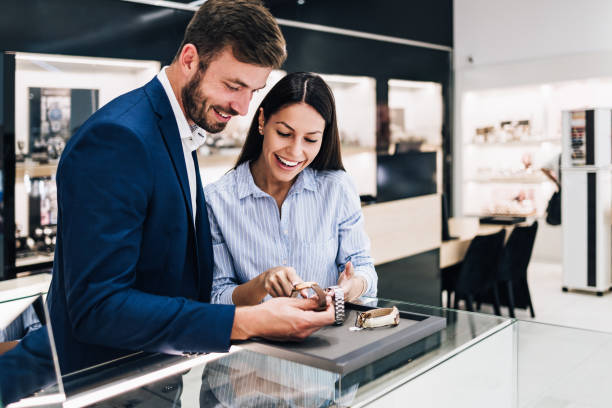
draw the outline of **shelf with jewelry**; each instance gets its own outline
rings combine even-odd
[[[4,82],[3,94],[5,119],[10,118],[9,127],[4,127],[3,141],[4,157],[9,159],[4,164],[7,176],[3,182],[6,200],[4,234],[7,239],[5,245],[4,278],[11,278],[23,271],[47,268],[52,265],[57,221],[57,205],[55,179],[58,161],[68,140],[91,114],[118,95],[143,85],[159,72],[160,65],[159,61],[148,61],[11,52],[7,52],[2,55],[4,68],[2,73]]]

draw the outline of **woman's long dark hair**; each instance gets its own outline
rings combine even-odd
[[[320,151],[309,166],[316,170],[344,170],[341,157],[339,133],[337,123],[334,97],[329,87],[321,77],[311,73],[297,72],[289,74],[280,80],[267,94],[258,108],[250,126],[247,137],[235,166],[235,168],[244,162],[255,161],[261,154],[263,142],[263,136],[258,132],[260,108],[263,108],[265,123],[275,113],[287,106],[298,103],[306,103],[315,109],[325,120],[325,124]]]

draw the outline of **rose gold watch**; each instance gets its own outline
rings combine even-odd
[[[318,299],[318,306],[316,310],[319,311],[325,310],[327,306],[326,294],[316,282],[301,282],[294,285],[291,293],[291,297],[297,297],[300,291],[307,289],[312,289],[315,293]]]

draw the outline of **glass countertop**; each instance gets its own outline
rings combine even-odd
[[[68,400],[64,406],[82,406],[98,401],[112,401],[113,406],[124,406],[138,402],[146,405],[173,406],[366,406],[399,389],[491,337],[507,331],[511,339],[514,320],[490,315],[445,309],[382,299],[362,298],[362,304],[379,307],[397,306],[400,311],[446,318],[446,328],[345,375],[250,351],[244,346],[233,346],[229,353],[217,353],[195,356],[168,356],[140,354],[63,377]],[[511,340],[505,344],[507,350],[498,350],[492,358],[502,359],[507,368],[503,375],[508,377],[512,376],[515,348]]]
[[[382,299],[361,298],[363,304],[379,307],[397,306],[401,311],[445,318],[447,327],[346,374],[334,372],[252,351],[244,343],[233,345],[229,352],[184,356],[138,353],[62,377],[56,385],[50,384],[34,395],[39,401],[52,395],[63,396],[61,389],[63,383],[66,400],[57,404],[66,407],[96,406],[107,407],[208,407],[240,406],[335,407],[377,407],[400,406],[433,407],[494,407],[522,408],[575,407],[603,408],[610,406],[607,388],[609,370],[612,365],[612,334],[525,321],[472,312],[460,311]]]

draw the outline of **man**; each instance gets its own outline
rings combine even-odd
[[[213,261],[209,225],[195,150],[202,140],[204,132],[220,132],[233,115],[245,115],[253,92],[264,87],[270,70],[280,66],[285,58],[285,44],[281,32],[269,12],[258,2],[243,0],[209,0],[197,12],[187,27],[183,43],[171,65],[145,86],[119,97],[96,112],[69,141],[58,166],[57,181],[59,211],[57,244],[53,275],[48,301],[62,372],[66,373],[112,359],[136,350],[167,353],[227,351],[231,339],[244,339],[254,336],[285,339],[303,338],[335,319],[330,305],[325,312],[315,312],[316,302],[310,299],[279,298],[253,307],[237,308],[231,305],[209,305]]]

